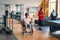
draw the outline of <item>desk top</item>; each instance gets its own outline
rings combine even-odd
[[[60,20],[47,20],[48,22],[59,23],[60,25]]]

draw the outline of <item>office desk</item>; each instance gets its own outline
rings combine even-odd
[[[56,31],[60,30],[60,20],[47,20],[46,24],[47,23],[49,26],[50,24],[50,34],[55,37],[59,39],[60,39],[60,34],[52,34],[52,32],[56,32]]]
[[[60,30],[60,20],[47,20],[46,22],[50,27],[50,33],[55,31]]]

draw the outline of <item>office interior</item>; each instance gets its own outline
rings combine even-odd
[[[59,9],[60,5],[60,0],[0,0],[0,40],[60,40],[60,7]],[[29,13],[29,17],[31,18],[33,22],[32,21],[33,34],[30,34],[29,31],[31,31],[27,29],[28,31],[26,34],[25,32],[23,36],[22,29],[21,20],[25,17],[25,13]],[[38,23],[39,22],[38,19],[38,12],[42,6],[43,10],[42,8],[43,14],[43,16],[44,18],[42,22],[42,26],[39,26]],[[51,14],[54,9],[55,11],[58,15],[56,20],[51,20],[50,17]],[[6,16],[5,12],[7,9],[8,13],[7,15],[9,16]],[[42,30],[39,30],[40,27]],[[12,11],[12,15],[11,13]]]

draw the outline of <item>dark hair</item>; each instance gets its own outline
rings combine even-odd
[[[8,15],[8,11],[6,9],[5,14],[7,17]]]
[[[27,13],[25,13],[25,16],[30,15]]]
[[[42,7],[39,9],[42,10]]]

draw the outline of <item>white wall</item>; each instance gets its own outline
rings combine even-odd
[[[16,8],[15,8],[15,4],[24,4],[24,14],[26,12],[26,9],[27,7],[34,7],[35,6],[35,7],[38,6],[39,3],[40,2],[40,0],[0,0],[0,15],[3,15],[4,14],[4,10],[5,10],[4,6],[1,5],[4,5],[4,4],[11,4],[11,10],[14,10],[15,12]],[[2,7],[1,6],[2,6]],[[2,8],[2,9],[1,9]]]

